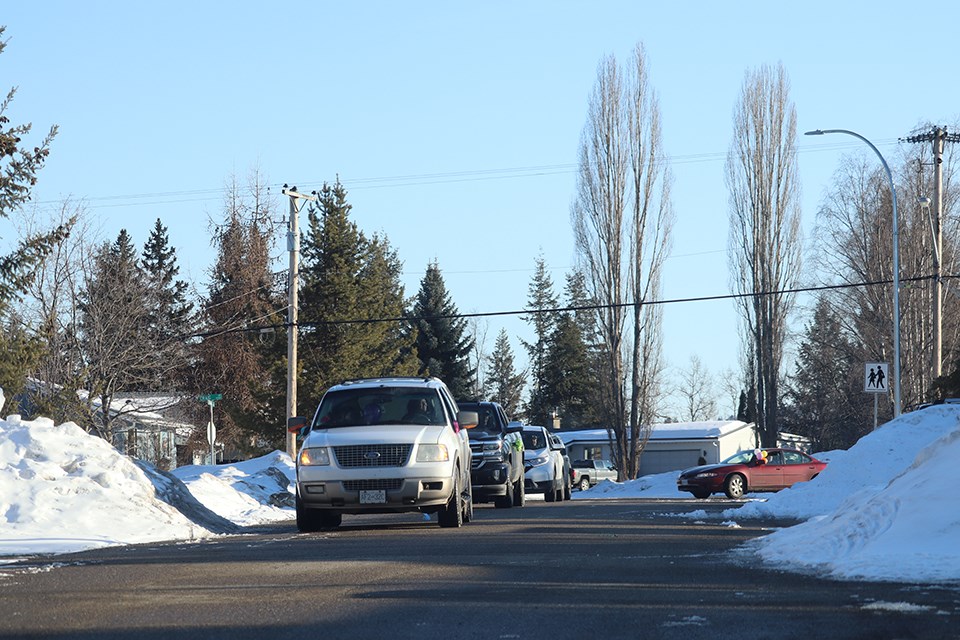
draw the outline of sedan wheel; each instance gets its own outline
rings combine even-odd
[[[725,493],[728,498],[735,499],[741,498],[745,492],[745,480],[743,476],[739,474],[732,474],[727,480],[725,484]]]

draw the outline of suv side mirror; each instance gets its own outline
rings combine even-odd
[[[470,429],[476,427],[479,423],[479,416],[477,411],[459,411],[457,415],[457,422],[461,428]]]
[[[298,432],[307,425],[307,418],[300,416],[295,416],[287,419],[287,431],[292,433],[296,433]]]

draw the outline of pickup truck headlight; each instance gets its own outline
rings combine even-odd
[[[495,442],[493,443],[484,443],[482,452],[484,458],[499,461],[503,461],[504,457],[501,444],[500,442]]]
[[[418,448],[416,462],[444,462],[449,460],[449,454],[446,446],[442,444],[421,444]]]
[[[303,466],[326,466],[330,464],[329,450],[325,447],[317,448],[305,448],[300,451],[299,458],[299,464]]]
[[[539,466],[545,464],[549,461],[549,456],[543,455],[545,456],[540,456],[530,459],[529,462],[532,466]]]

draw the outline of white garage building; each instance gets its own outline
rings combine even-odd
[[[650,438],[642,454],[639,476],[661,473],[696,466],[701,456],[710,464],[719,462],[740,451],[755,449],[757,441],[754,424],[734,420],[721,421],[658,424],[653,426]],[[567,446],[567,453],[571,460],[582,459],[613,459],[607,429],[588,430],[560,432],[556,433]]]

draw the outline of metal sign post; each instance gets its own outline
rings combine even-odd
[[[208,403],[210,410],[210,420],[207,426],[207,438],[210,445],[210,462],[211,466],[215,465],[215,452],[216,430],[214,419],[214,408],[215,402],[222,399],[222,394],[206,394],[198,397],[199,401]]]
[[[874,394],[874,429],[877,429],[878,417],[878,399],[879,395],[888,393],[889,381],[889,364],[885,363],[871,362],[864,365],[864,392]]]

